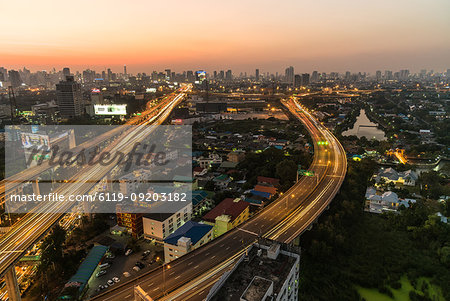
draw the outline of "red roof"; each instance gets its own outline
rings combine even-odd
[[[257,182],[260,183],[267,183],[272,185],[275,186],[279,185],[279,179],[267,177],[259,176],[257,178]]]
[[[272,195],[276,194],[277,190],[275,187],[270,186],[256,185],[254,188],[254,190],[264,192],[270,193]]]
[[[231,221],[238,217],[248,206],[249,208],[249,203],[245,201],[241,200],[234,202],[235,199],[231,198],[226,198],[204,216],[203,219],[214,224],[216,217],[223,215],[227,215],[231,217]]]
[[[205,169],[204,168],[197,166],[199,167],[196,167],[192,170],[195,172],[201,172]]]

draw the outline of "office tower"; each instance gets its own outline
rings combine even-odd
[[[167,80],[171,80],[171,69],[165,69],[165,79]]]
[[[256,81],[259,81],[259,75],[260,77],[259,73],[259,69],[256,69],[255,73],[255,77]]]
[[[301,84],[302,86],[306,86],[309,85],[310,81],[310,74],[308,73],[303,73],[301,76]]]
[[[225,78],[225,74],[223,70],[220,71],[218,77],[219,75],[219,79],[224,79]]]
[[[376,80],[379,81],[381,80],[382,76],[382,74],[380,70],[377,70],[376,73]]]
[[[232,79],[232,72],[231,70],[227,70],[225,77],[226,80],[231,81]]]
[[[124,75],[127,76],[127,68],[125,64],[124,67]]]
[[[419,78],[424,79],[425,78],[427,73],[426,69],[422,69],[419,74]]]
[[[63,80],[65,80],[67,76],[70,76],[70,68],[66,67],[65,68],[64,67],[62,71],[63,75]]]
[[[7,81],[7,77],[8,73],[6,68],[2,67],[0,67],[0,78],[3,74],[3,81]]]
[[[301,85],[301,76],[299,74],[295,74],[297,75],[294,75],[294,87],[300,87]]]
[[[289,83],[289,84],[293,84],[294,78],[294,68],[291,66],[285,69],[285,81]]]
[[[347,81],[350,81],[351,79],[351,72],[350,71],[346,71],[344,79]]]
[[[193,82],[195,81],[195,77],[193,71],[187,71],[187,81],[189,82]]]
[[[81,85],[75,81],[73,76],[68,76],[65,81],[60,81],[56,86],[57,98],[60,114],[63,118],[71,118],[79,116],[83,113],[83,101],[81,89]]]
[[[218,75],[217,71],[214,71],[213,74],[213,79],[217,79],[217,75]]]
[[[311,78],[311,82],[314,83],[318,82],[319,78],[318,71],[313,71]]]
[[[392,71],[388,70],[385,71],[385,76],[384,76],[386,80],[392,80],[393,78],[393,76]]]
[[[105,71],[102,71],[101,79],[102,78],[104,80],[106,80],[106,76],[107,76]]]
[[[399,78],[400,80],[404,80],[408,79],[410,71],[409,73],[409,70],[405,69],[406,70],[400,70],[400,74]]]
[[[107,79],[108,81],[112,81],[112,76],[113,78],[112,73],[112,72],[110,68],[108,68],[107,71]]]
[[[14,70],[9,70],[8,72],[9,80],[11,83],[12,87],[18,87],[22,84],[22,80],[18,71]]]

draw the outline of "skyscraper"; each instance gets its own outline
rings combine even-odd
[[[22,80],[18,71],[14,70],[9,70],[8,73],[9,79],[13,87],[18,87],[22,84]]]
[[[60,115],[64,118],[71,118],[79,116],[83,113],[83,101],[81,89],[81,85],[75,81],[73,76],[68,76],[65,81],[60,81],[56,86],[57,97],[57,101],[59,106]]]
[[[127,76],[127,68],[125,64],[124,67],[124,75]]]
[[[306,86],[309,85],[310,81],[310,74],[308,73],[303,73],[301,76],[301,84],[302,86]]]
[[[260,77],[259,70],[260,69],[256,69],[255,73],[255,77],[256,81],[259,81],[259,75]]]
[[[294,75],[294,87],[300,87],[301,85],[301,76],[299,74],[295,74],[297,75]]]
[[[376,71],[376,80],[379,81],[381,80],[382,76],[382,74],[380,70]]]
[[[311,78],[311,82],[314,83],[318,82],[319,78],[318,71],[313,71]]]
[[[290,83],[288,84],[293,84],[294,78],[294,67],[291,66],[285,69],[285,78],[286,82]]]
[[[64,67],[62,71],[63,75],[63,80],[65,80],[67,76],[70,76],[70,68],[66,67],[65,68]]]
[[[231,81],[232,79],[232,72],[231,70],[227,70],[225,76],[225,78],[227,81]]]
[[[171,69],[165,69],[165,76],[166,80],[171,80]]]

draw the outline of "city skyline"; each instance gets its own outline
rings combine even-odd
[[[26,66],[34,71],[46,69],[68,67],[79,70],[89,68],[99,71],[109,67],[117,72],[127,65],[130,73],[147,72],[169,68],[175,70],[232,70],[236,72],[253,72],[257,67],[263,72],[282,72],[284,68],[291,65],[302,72],[317,70],[328,72],[360,71],[373,73],[377,70],[391,70],[410,69],[413,73],[423,69],[445,71],[450,64],[450,39],[445,39],[450,33],[450,22],[445,13],[450,10],[450,2],[442,0],[429,3],[418,1],[380,1],[372,3],[322,1],[317,3],[285,1],[277,6],[255,1],[221,3],[199,2],[195,5],[178,2],[173,4],[138,1],[133,6],[101,1],[90,3],[82,0],[75,5],[51,1],[12,3],[2,3],[2,9],[5,13],[0,22],[3,28],[14,27],[14,33],[5,30],[0,33],[2,48],[0,52],[1,64],[10,69],[20,69]]]

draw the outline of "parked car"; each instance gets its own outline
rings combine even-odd
[[[107,281],[108,285],[111,286],[114,284],[114,281],[110,279],[110,280]]]
[[[133,252],[132,249],[129,249],[125,252],[125,256],[127,256],[131,254]]]
[[[113,277],[112,280],[116,283],[117,283],[121,280],[117,277]]]
[[[134,266],[133,269],[134,270],[137,272],[141,270],[140,269],[138,266]]]
[[[129,277],[132,275],[128,272],[124,272],[123,274],[125,277]]]
[[[102,270],[98,272],[97,272],[95,276],[98,277],[105,275],[107,272],[106,270]]]

